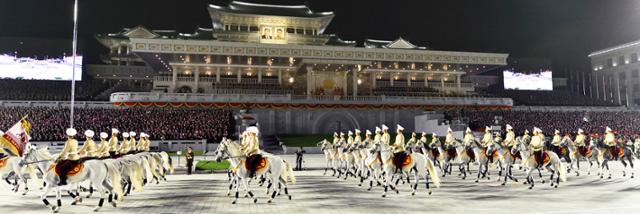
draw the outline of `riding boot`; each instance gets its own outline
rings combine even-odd
[[[63,173],[59,175],[60,182],[59,180],[58,186],[62,186],[67,185],[67,181],[66,183],[67,177],[66,173]]]

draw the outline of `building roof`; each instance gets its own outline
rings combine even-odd
[[[334,34],[331,34],[329,39],[326,44],[326,45],[333,46],[352,46],[350,47],[356,46],[356,41],[352,41],[346,40],[341,39],[341,38]]]
[[[280,5],[264,4],[252,3],[240,1],[231,1],[227,6],[223,6],[211,4],[209,7],[216,10],[228,12],[233,13],[250,14],[263,15],[280,16],[295,17],[305,17],[310,18],[332,16],[335,14],[332,12],[315,12],[310,9],[307,5]]]
[[[425,50],[428,48],[414,45],[410,42],[406,40],[401,37],[393,41],[389,40],[367,39],[366,39],[363,46],[366,48],[377,48],[396,49],[414,49]]]
[[[603,54],[623,49],[640,45],[640,40],[636,40],[638,41],[635,41],[620,45],[604,49],[596,51],[593,52],[588,55],[588,57],[592,57]]]
[[[194,33],[181,33],[179,34],[179,38],[186,39],[205,40],[210,40],[214,39],[213,34],[213,30],[210,28],[197,28]]]

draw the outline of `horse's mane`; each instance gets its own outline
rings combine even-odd
[[[237,156],[241,155],[240,144],[237,143],[237,141],[226,141],[226,145],[231,156]]]
[[[35,154],[37,158],[44,160],[49,160],[53,159],[51,154],[49,152],[47,147],[42,147],[44,148],[36,149],[36,150]]]

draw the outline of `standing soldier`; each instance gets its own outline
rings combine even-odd
[[[508,147],[508,148],[512,148],[516,143],[515,136],[515,132],[514,134],[513,128],[511,125],[507,124],[506,127],[506,132],[507,130],[506,136],[504,140],[504,145]]]
[[[375,135],[373,140],[375,144],[379,144],[382,138],[382,133],[381,135],[382,130],[377,126],[375,128]]]
[[[56,161],[56,168],[62,169],[59,175],[60,180],[58,186],[67,185],[67,172],[76,164],[79,159],[78,150],[78,143],[75,139],[76,133],[77,135],[77,130],[73,128],[66,129],[67,140],[65,143],[64,147],[58,158],[58,161]]]
[[[111,137],[109,140],[109,153],[111,157],[115,157],[118,153],[118,140],[117,136],[119,132],[120,131],[114,128],[113,127]]]
[[[604,143],[609,147],[608,150],[615,161],[616,160],[618,159],[618,153],[619,151],[615,135],[610,127],[607,126],[605,132]]]
[[[189,145],[187,148],[187,151],[185,155],[187,171],[187,175],[191,175],[192,174],[193,162],[194,158],[194,154],[192,149]]]
[[[545,142],[544,136],[539,128],[535,127],[534,128],[533,135],[531,138],[530,147],[533,152],[534,159],[535,159],[538,164],[539,165],[543,164],[544,160],[544,140]]]
[[[86,130],[84,133],[86,139],[84,144],[78,153],[81,158],[92,158],[97,156],[97,151],[95,143],[93,139],[95,133],[91,130]]]
[[[383,133],[381,139],[382,143],[389,145],[391,143],[390,140],[390,133],[389,135],[388,130],[389,128],[385,125],[383,123],[382,128]]]

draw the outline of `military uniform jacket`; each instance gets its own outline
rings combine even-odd
[[[416,138],[415,137],[411,137],[409,141],[407,141],[407,145],[414,145],[416,142]]]
[[[450,146],[453,145],[453,144],[455,140],[453,134],[454,133],[447,133],[447,135],[445,137],[445,144],[446,146]]]
[[[333,140],[333,145],[337,145],[339,142],[339,138],[338,137],[334,137]]]
[[[616,141],[615,136],[613,133],[608,133],[605,135],[604,142],[605,144],[609,146],[614,146],[616,145]]]
[[[68,139],[65,143],[65,145],[62,152],[60,153],[59,157],[60,159],[73,160],[77,160],[79,159],[78,150],[78,141],[74,139]]]
[[[350,135],[347,139],[347,143],[350,145],[354,144],[354,138],[351,136]]]
[[[404,136],[403,134],[399,134],[396,136],[395,143],[393,145],[395,148],[395,152],[401,152],[405,151],[405,147]]]
[[[515,139],[515,133],[512,131],[508,131],[505,138],[504,143],[505,145],[510,146],[514,146],[516,142]]]
[[[354,138],[354,143],[361,143],[362,141],[361,136],[360,135],[356,135]]]
[[[466,133],[468,134],[465,134],[463,142],[465,145],[466,146],[470,146],[473,142],[475,140],[475,136],[471,133]]]
[[[485,133],[481,142],[483,147],[488,147],[488,146],[492,141],[492,137],[491,133]]]
[[[78,154],[83,157],[95,157],[98,155],[96,145],[94,141],[95,140],[89,139],[87,140],[86,140],[83,146],[79,151]]]
[[[245,155],[248,156],[259,153],[259,142],[257,137],[249,137],[248,142],[247,140],[247,145],[244,150]]]
[[[129,145],[129,151],[134,151],[138,150],[138,142],[137,144],[135,138],[131,138]]]
[[[382,135],[381,140],[384,144],[388,144],[392,143],[390,141],[390,136],[388,132],[386,132]]]
[[[105,156],[109,155],[109,143],[105,139],[101,139],[101,141],[98,147],[97,155],[100,156]]]
[[[114,152],[118,151],[118,140],[116,136],[112,136],[109,140],[109,150],[110,152]]]
[[[122,154],[128,153],[129,149],[130,141],[129,139],[124,139],[121,145],[120,146],[119,152]]]
[[[544,147],[544,135],[540,134],[538,135],[534,135],[531,139],[530,146],[533,151],[541,151]]]
[[[585,142],[586,136],[583,134],[578,134],[575,139],[574,142],[575,145],[579,147],[581,146],[585,146]]]
[[[419,142],[425,144],[428,143],[427,140],[428,139],[424,136],[422,136],[419,141],[421,141]]]
[[[560,146],[562,139],[560,135],[556,134],[555,134],[552,140],[552,145],[556,146]]]
[[[381,135],[378,133],[376,133],[374,137],[374,143],[380,143],[381,139]]]

